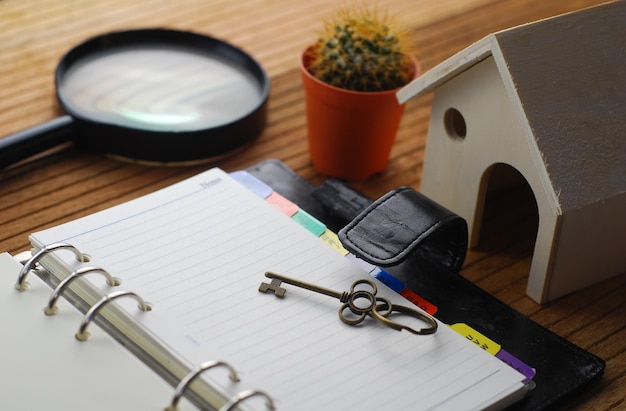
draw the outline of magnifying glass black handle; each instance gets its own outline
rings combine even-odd
[[[74,119],[68,115],[63,115],[47,122],[30,128],[0,139],[0,170],[19,161],[54,147],[64,142],[71,140],[71,135]]]

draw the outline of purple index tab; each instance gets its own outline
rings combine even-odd
[[[532,380],[536,373],[536,370],[523,362],[516,357],[502,349],[495,356],[519,372],[526,377],[524,383],[526,384]]]
[[[368,274],[372,274],[377,268],[376,266],[357,257],[354,254],[348,253],[345,257],[360,268],[367,272]]]
[[[265,199],[271,195],[273,191],[273,189],[246,171],[241,170],[230,173],[230,176],[235,180],[257,195],[263,199]]]

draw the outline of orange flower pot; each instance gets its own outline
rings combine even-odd
[[[300,60],[301,75],[306,96],[307,123],[309,152],[314,168],[320,173],[346,180],[357,181],[366,179],[386,169],[404,109],[404,105],[400,105],[396,98],[397,89],[378,92],[363,92],[347,90],[332,86],[316,78],[307,70],[306,49]],[[415,69],[414,78],[419,74],[419,65],[416,59],[411,56]]]

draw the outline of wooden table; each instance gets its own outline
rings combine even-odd
[[[299,52],[314,39],[321,20],[335,9],[335,0],[310,0],[303,2],[280,0],[177,0],[83,0],[2,0],[0,6],[0,136],[5,136],[55,117],[59,111],[54,92],[53,73],[59,58],[73,46],[89,37],[109,31],[145,27],[164,27],[195,31],[224,39],[252,54],[267,71],[272,81],[267,128],[253,144],[235,155],[214,163],[227,171],[244,168],[270,157],[281,159],[304,177],[318,184],[323,178],[311,166],[307,152],[303,94],[297,66]],[[533,235],[509,235],[503,230],[498,209],[516,201],[511,197],[502,197],[490,217],[494,230],[478,249],[470,251],[462,274],[534,320],[606,360],[606,372],[600,383],[583,391],[563,405],[563,409],[613,410],[626,408],[626,276],[621,276],[543,306],[535,304],[524,293],[532,249]],[[0,172],[0,250],[15,253],[29,249],[28,234],[111,206],[153,191],[199,172],[210,165],[169,168],[156,168],[125,163],[67,145]],[[410,28],[423,69],[427,69],[493,31],[601,3],[596,0],[377,0],[390,13],[401,15]],[[411,101],[408,105],[388,169],[384,174],[352,186],[375,198],[400,185],[419,187],[431,98],[427,96]],[[517,221],[523,230],[525,221]]]

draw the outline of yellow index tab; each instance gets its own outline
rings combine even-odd
[[[342,256],[346,256],[348,254],[348,250],[345,249],[341,243],[337,235],[332,231],[327,228],[319,238],[323,240],[327,244],[342,255]]]
[[[492,340],[486,337],[466,324],[462,323],[457,323],[450,326],[453,330],[462,335],[469,340],[473,342],[481,348],[493,355],[497,355],[501,348],[501,346]]]

